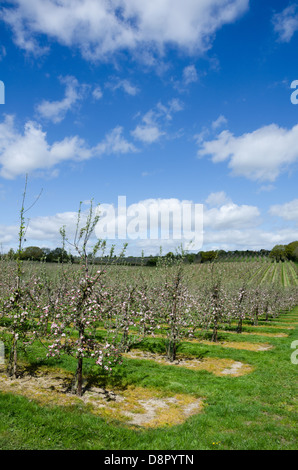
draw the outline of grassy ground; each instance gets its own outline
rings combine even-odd
[[[12,386],[9,393],[0,392],[0,450],[44,449],[99,450],[241,450],[297,450],[297,365],[291,363],[291,343],[298,338],[298,308],[269,323],[261,322],[258,327],[245,326],[244,331],[252,335],[240,335],[233,332],[221,332],[220,341],[232,343],[246,342],[270,344],[273,348],[266,351],[254,351],[204,343],[184,343],[179,350],[183,355],[243,362],[251,366],[251,372],[241,376],[219,376],[207,370],[193,370],[142,359],[125,358],[122,366],[117,369],[113,387],[123,391],[139,387],[147,391],[154,390],[165,396],[183,394],[204,400],[203,409],[179,425],[151,428],[131,427],[108,415],[105,419],[92,413],[86,404],[80,401],[62,406],[41,404],[34,399],[15,394]],[[25,359],[33,371],[43,364],[43,351],[35,346]],[[74,371],[74,363],[68,358],[57,363],[49,362],[48,367],[58,366],[65,371]],[[162,341],[158,338],[146,344],[146,350],[162,352]],[[264,336],[267,334],[283,333],[288,336]],[[106,387],[113,384],[106,382]]]

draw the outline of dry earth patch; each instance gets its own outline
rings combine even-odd
[[[186,342],[191,342],[200,343],[208,345],[217,346],[242,350],[255,351],[266,351],[274,348],[272,345],[268,343],[259,343],[241,342],[231,341],[233,342],[221,341],[216,342],[205,340],[198,340],[192,339],[194,340],[189,340]]]
[[[241,376],[246,374],[252,372],[253,368],[249,365],[231,359],[211,358],[203,358],[187,357],[177,354],[177,360],[170,362],[165,356],[137,350],[135,350],[125,354],[126,358],[137,359],[144,359],[153,361],[165,365],[181,367],[193,370],[205,370],[219,376],[230,375],[237,376]]]
[[[80,404],[86,407],[86,411],[102,417],[108,420],[116,420],[126,425],[148,428],[177,425],[182,423],[189,417],[202,411],[205,399],[185,394],[166,394],[158,390],[129,386],[124,390],[111,390],[94,386],[89,387],[84,393],[82,397],[78,397],[68,391],[73,376],[60,370],[52,371],[42,367],[33,375],[25,374],[16,379],[8,378],[3,366],[0,370],[0,392],[21,395],[44,406],[48,405],[71,406]]]

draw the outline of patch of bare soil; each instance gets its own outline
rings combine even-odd
[[[205,358],[187,358],[177,355],[177,360],[171,362],[164,356],[142,351],[132,351],[125,354],[126,357],[134,359],[144,359],[153,361],[161,364],[182,367],[193,370],[206,370],[218,376],[222,376],[228,374],[235,376],[241,376],[251,372],[253,369],[250,365],[234,361],[231,359],[211,358],[213,357]]]
[[[239,341],[240,342],[234,341],[229,342],[227,341],[221,341],[215,342],[208,340],[193,338],[189,338],[185,340],[182,342],[193,343],[197,343],[211,345],[216,345],[224,347],[242,350],[257,351],[263,351],[268,350],[273,348],[273,346],[267,343],[254,343]],[[161,335],[155,335],[155,337],[164,337]]]
[[[123,405],[121,411],[131,425],[146,427],[151,427],[170,426],[183,423],[187,418],[202,411],[204,403],[202,398],[197,398],[184,394],[178,394],[168,397],[162,395],[156,391],[150,390],[145,390],[138,387],[129,391],[129,397]]]
[[[206,340],[191,340],[191,342],[201,342],[199,343],[215,346],[217,345],[223,347],[237,349],[241,350],[258,351],[264,351],[272,349],[274,347],[270,344],[266,343],[260,343],[240,342],[232,341],[230,342],[226,341],[222,341],[214,342]]]
[[[2,365],[0,368],[0,392],[22,395],[42,405],[54,405],[67,406],[83,404],[89,412],[109,420],[113,419],[131,426],[151,427],[170,426],[183,423],[187,418],[202,411],[203,407],[203,398],[199,398],[185,394],[175,394],[168,396],[157,390],[129,386],[124,390],[110,390],[94,386],[88,388],[80,398],[69,392],[72,377],[61,370],[49,371],[42,368],[34,375],[25,374],[16,379],[8,378]]]
[[[276,338],[283,337],[288,337],[288,334],[284,333],[273,333],[255,332],[243,332],[240,334],[245,335],[263,336]]]
[[[255,328],[261,329],[262,328],[279,329],[286,330],[291,330],[295,328],[292,326],[281,326],[280,324],[280,326],[268,324],[269,325],[259,325]]]

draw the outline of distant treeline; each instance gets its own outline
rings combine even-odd
[[[215,261],[239,261],[247,259],[253,259],[268,258],[277,261],[284,261],[289,260],[298,261],[298,240],[285,245],[277,245],[270,250],[263,249],[259,250],[241,250],[227,251],[221,250],[201,251],[197,253],[189,253],[184,256],[185,262],[190,264],[197,263],[203,263]],[[80,258],[69,253],[64,249],[58,247],[52,250],[48,248],[42,248],[35,246],[30,246],[22,250],[21,255],[10,248],[7,254],[1,256],[4,258],[14,260],[18,255],[22,260],[41,261],[56,263],[67,262],[78,263]],[[139,257],[127,256],[119,259],[115,256],[106,256],[93,258],[90,252],[90,260],[96,264],[108,263],[112,261],[117,263],[119,262],[134,266],[142,265],[149,266],[155,266],[161,256],[143,256]],[[182,255],[169,252],[162,257],[172,261]]]

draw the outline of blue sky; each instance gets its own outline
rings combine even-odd
[[[12,0],[0,2],[0,80],[5,84],[5,104],[0,104],[0,243],[4,252],[17,245],[19,212],[26,173],[28,177],[27,203],[29,207],[42,188],[42,195],[28,213],[27,244],[53,248],[61,244],[59,229],[63,224],[72,238],[79,202],[84,201],[83,211],[88,211],[88,201],[117,208],[118,196],[126,196],[127,207],[136,208],[154,203],[180,210],[185,202],[204,205],[203,249],[270,249],[276,244],[285,244],[297,239],[298,210],[297,187],[298,153],[298,107],[291,101],[292,81],[297,80],[298,2],[283,0],[266,1],[242,0],[155,0],[148,2],[137,0]],[[128,240],[128,254],[157,254],[160,245],[168,252],[178,244],[176,240],[139,240]]]

